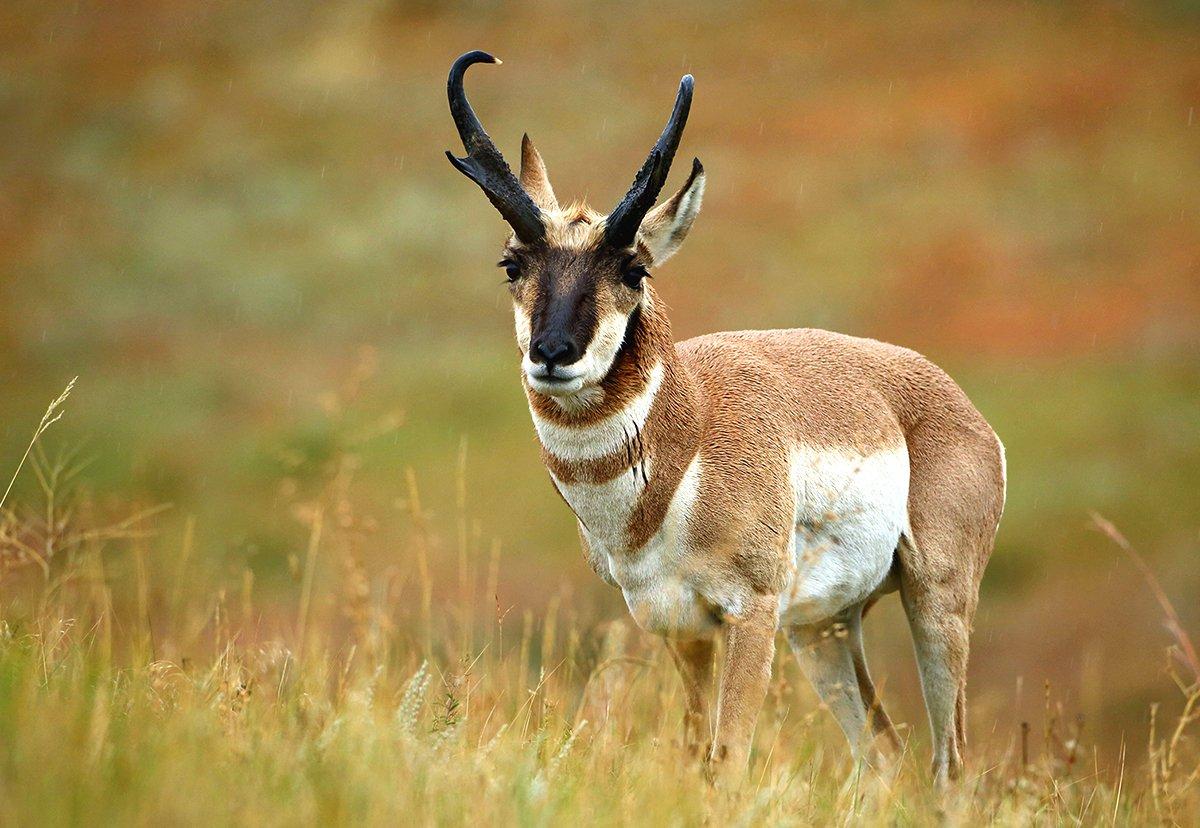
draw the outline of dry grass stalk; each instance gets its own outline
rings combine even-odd
[[[1194,770],[1181,780],[1179,774],[1184,738],[1190,727],[1200,720],[1200,658],[1193,640],[1183,625],[1173,604],[1153,570],[1122,533],[1109,521],[1093,512],[1093,524],[1119,547],[1136,566],[1163,612],[1165,626],[1172,636],[1173,645],[1169,650],[1168,673],[1184,696],[1184,706],[1169,736],[1163,740],[1158,738],[1158,720],[1159,704],[1152,705],[1150,715],[1149,760],[1151,795],[1156,814],[1163,819],[1174,821],[1186,806],[1188,798],[1196,795],[1195,785],[1200,778],[1200,758]]]
[[[194,519],[182,522],[180,555],[167,567],[155,567],[138,516],[107,526],[59,485],[72,477],[34,451],[49,508],[22,510],[21,531],[38,553],[50,547],[49,577],[35,582],[36,600],[22,617],[8,604],[0,632],[0,726],[10,760],[0,764],[0,822],[71,821],[72,802],[97,821],[128,821],[132,808],[143,821],[471,824],[553,823],[710,824],[1083,824],[1156,820],[1187,825],[1200,813],[1191,733],[1200,711],[1194,689],[1177,723],[1151,740],[1150,773],[1135,777],[1122,759],[1112,778],[1083,760],[1082,720],[1065,712],[1047,686],[1042,750],[1025,735],[1006,758],[977,747],[977,770],[944,802],[930,794],[924,763],[903,752],[888,779],[851,772],[840,743],[824,743],[819,710],[791,716],[790,666],[780,666],[752,763],[752,783],[741,793],[713,794],[675,741],[682,724],[678,680],[658,647],[623,622],[597,628],[582,625],[562,594],[547,595],[540,608],[520,611],[520,636],[502,637],[504,611],[475,630],[472,613],[439,603],[442,595],[482,606],[503,607],[495,548],[484,574],[462,566],[466,499],[458,497],[459,544],[440,542],[410,475],[407,545],[390,553],[407,562],[420,595],[397,601],[396,573],[360,553],[361,517],[348,490],[350,463],[332,462],[319,497],[302,505],[307,538],[296,537],[301,577],[286,601],[238,568],[214,585],[196,581],[192,569],[202,560]],[[387,598],[390,626],[369,611],[369,595]],[[43,525],[64,525],[47,548]],[[261,633],[258,617],[283,616]],[[151,647],[136,644],[152,628]],[[242,609],[227,612],[225,594]],[[1187,655],[1170,662],[1182,672]]]
[[[4,493],[0,498],[0,510],[2,510],[22,469],[29,457],[34,447],[45,432],[62,417],[65,412],[61,410],[62,405],[66,402],[77,381],[78,377],[74,377],[67,385],[61,394],[54,400],[50,404],[43,415],[27,447],[12,476]]]

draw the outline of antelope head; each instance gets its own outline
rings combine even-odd
[[[563,401],[599,385],[611,368],[646,297],[645,278],[678,249],[700,209],[706,175],[696,159],[687,180],[674,197],[655,208],[680,141],[692,100],[693,78],[683,76],[668,122],[621,202],[606,217],[582,204],[559,205],[542,159],[527,134],[523,137],[519,178],[514,175],[466,99],[462,82],[467,68],[476,63],[501,63],[487,52],[475,51],[460,56],[449,71],[448,90],[450,109],[467,154],[463,159],[446,152],[451,163],[480,187],[513,231],[498,263],[506,273],[514,307],[516,332],[526,383],[534,391]]]

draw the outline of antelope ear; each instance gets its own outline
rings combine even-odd
[[[522,140],[520,174],[520,182],[523,188],[538,207],[544,211],[552,211],[560,209],[549,179],[548,174],[544,163],[528,134],[524,134]]]
[[[705,184],[705,172],[699,160],[694,158],[691,173],[682,188],[667,201],[650,211],[641,223],[638,234],[638,241],[649,253],[652,259],[652,265],[659,265],[676,252],[682,243],[700,210]]]

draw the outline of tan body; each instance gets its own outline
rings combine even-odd
[[[581,519],[580,532],[592,568],[623,591],[636,621],[650,631],[667,636],[688,688],[690,738],[713,741],[715,757],[742,763],[767,684],[776,628],[783,627],[804,668],[860,753],[869,753],[868,724],[891,735],[866,669],[858,630],[863,609],[881,593],[899,588],[912,623],[934,730],[936,773],[954,774],[961,757],[968,637],[979,585],[1005,499],[1002,448],[987,423],[945,373],[914,352],[878,342],[809,329],[712,334],[672,345],[667,322],[648,291],[635,330],[600,387],[604,399],[578,412],[529,389],[530,405],[544,440],[543,457],[558,489]],[[907,457],[895,486],[907,490],[905,520],[889,543],[885,570],[847,576],[859,589],[794,611],[808,569],[826,562],[852,567],[863,559],[840,548],[839,528],[863,519],[852,502],[855,471],[883,453]],[[585,433],[596,424],[624,419],[629,440],[613,451],[575,461],[558,456],[546,422]],[[834,494],[796,491],[792,470],[798,447],[850,458],[851,473]],[[707,725],[713,634],[723,626],[731,633],[715,733]],[[671,524],[671,506],[690,469],[700,469],[695,494],[678,529]],[[661,364],[662,379],[643,420],[629,404],[647,389]],[[592,499],[613,519],[602,529],[588,525]],[[624,481],[625,496],[611,496],[612,481]],[[834,624],[844,624],[846,635],[829,633]]]
[[[875,732],[897,739],[867,672],[860,629],[863,612],[884,592],[899,590],[911,625],[933,737],[935,779],[941,784],[958,772],[965,735],[965,688],[970,629],[982,575],[1004,504],[1004,451],[991,428],[947,374],[911,350],[817,330],[718,333],[674,344],[666,316],[646,277],[678,250],[700,210],[706,175],[697,159],[683,188],[655,207],[690,111],[694,81],[683,77],[670,118],[626,196],[606,217],[582,205],[559,206],[541,158],[526,135],[519,179],[513,175],[466,100],[462,80],[467,66],[497,61],[482,51],[455,60],[448,82],[450,108],[468,156],[449,160],[480,187],[514,230],[501,261],[512,293],[524,383],[546,466],[557,490],[576,515],[588,560],[597,573],[621,590],[632,615],[642,628],[665,637],[685,683],[687,734],[721,775],[741,775],[770,674],[776,632],[783,628],[804,671],[838,720],[858,757],[871,757]],[[715,717],[709,717],[714,633],[728,635]]]

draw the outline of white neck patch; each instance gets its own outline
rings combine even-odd
[[[579,461],[600,458],[620,450],[643,428],[663,379],[665,367],[659,360],[651,369],[645,388],[621,410],[598,422],[583,426],[563,425],[541,418],[531,405],[532,418],[541,443],[548,452],[565,461]]]

